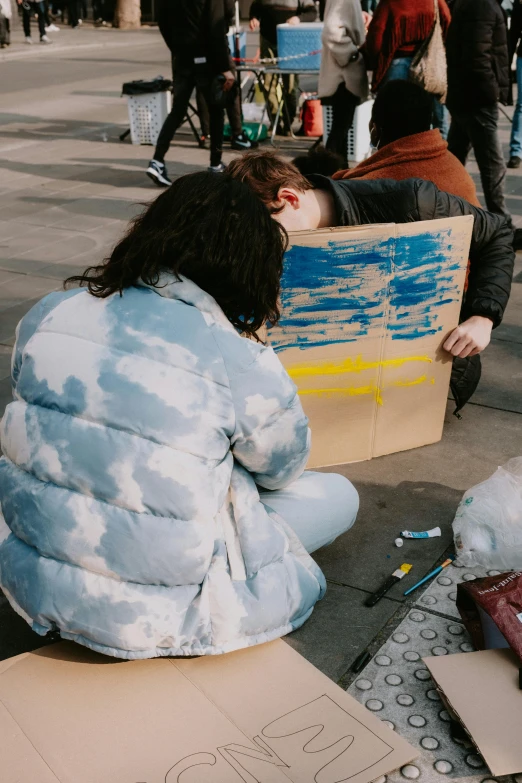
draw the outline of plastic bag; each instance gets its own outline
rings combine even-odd
[[[454,540],[457,553],[457,563],[468,567],[477,566],[504,571],[522,569],[522,456],[510,460],[496,471],[490,478],[467,491],[459,505],[453,524]]]

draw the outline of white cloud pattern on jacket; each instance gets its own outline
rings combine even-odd
[[[309,453],[309,430],[294,385],[271,349],[240,337],[212,298],[188,280],[165,276],[157,289],[139,285],[101,301],[82,290],[51,294],[34,307],[19,325],[13,359],[13,399],[2,421],[3,458],[0,462],[0,585],[14,608],[41,634],[58,627],[63,637],[121,658],[221,653],[274,639],[302,625],[326,587],[320,570],[285,524],[260,502],[257,484],[270,490],[285,487],[301,475]]]

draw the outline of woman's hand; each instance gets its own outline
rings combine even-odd
[[[260,26],[260,21],[256,18],[251,18],[249,24],[249,29],[253,32],[259,30]]]
[[[368,12],[364,11],[362,11],[362,13],[365,29],[368,30],[369,25],[372,19],[372,15]]]
[[[454,356],[464,358],[478,354],[486,348],[490,341],[493,324],[489,318],[480,316],[472,316],[457,327],[446,340],[443,345],[444,349]]]
[[[287,24],[294,25],[300,24],[300,18],[297,16],[292,16],[294,17],[290,17],[287,21]]]

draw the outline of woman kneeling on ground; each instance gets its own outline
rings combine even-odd
[[[13,360],[14,401],[8,406],[3,422],[0,494],[5,522],[0,518],[0,584],[14,609],[41,635],[57,629],[63,637],[121,659],[216,654],[268,641],[294,630],[306,620],[325,589],[325,579],[309,554],[352,527],[359,502],[353,486],[341,475],[304,472],[310,445],[310,432],[295,387],[272,350],[258,341],[257,334],[265,322],[277,323],[279,288],[287,236],[249,187],[224,175],[197,173],[180,178],[139,216],[106,262],[71,280],[87,287],[48,295],[19,324]]]

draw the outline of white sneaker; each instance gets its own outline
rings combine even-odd
[[[33,40],[30,36],[26,36],[28,37],[25,37],[25,43],[31,45],[33,44]]]
[[[45,27],[46,32],[59,32],[60,30],[60,28],[56,25],[53,23],[49,24],[51,25]]]
[[[226,169],[226,165],[222,162],[215,166],[209,166],[207,170],[210,172],[217,173],[224,173]]]
[[[40,43],[43,44],[52,44],[52,40],[46,35],[43,35],[40,39]]]
[[[81,19],[78,20],[78,25],[82,26],[81,25],[83,24],[83,20]]]

